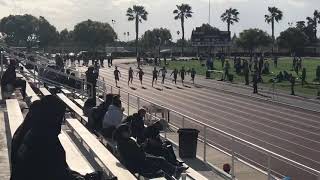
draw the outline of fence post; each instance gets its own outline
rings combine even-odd
[[[128,102],[127,109],[128,107],[127,112],[128,117],[130,114],[129,115],[130,111],[129,110],[130,104],[129,97],[130,99],[130,94],[128,92],[128,97],[127,104]]]
[[[271,156],[269,152],[268,154],[268,170],[267,168],[268,174],[268,180],[271,180]]]
[[[232,157],[231,161],[232,161],[231,165],[232,163],[231,167],[232,171],[232,179],[235,179],[235,158],[234,145],[235,141],[234,143],[234,138],[230,139],[232,140],[231,145]]]
[[[204,148],[203,153],[204,153],[203,157],[204,155],[203,159],[205,163],[207,161],[206,158],[206,152],[207,138],[207,131],[206,133],[207,129],[206,125],[204,125]]]
[[[183,115],[182,120],[182,128],[186,127],[185,126],[185,117]]]
[[[139,111],[140,108],[140,97],[137,97],[137,105]]]

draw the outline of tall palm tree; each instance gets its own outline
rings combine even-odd
[[[229,8],[230,9],[226,9],[226,11],[221,15],[221,19],[222,21],[227,23],[227,27],[229,34],[230,32],[230,25],[232,25],[237,22],[239,22],[239,18],[238,15],[240,14],[237,9]]]
[[[271,22],[272,30],[272,37],[273,41],[275,40],[274,31],[274,27],[275,21],[278,22],[281,20],[282,20],[283,14],[283,12],[277,8],[275,7],[268,7],[269,14],[265,15],[265,20],[269,25]]]
[[[142,20],[146,21],[148,13],[143,6],[134,5],[133,8],[128,8],[126,16],[128,16],[128,21],[133,21],[135,20],[136,35],[136,39],[135,43],[136,45],[136,54],[138,58],[138,45],[139,27],[139,23],[142,23]]]
[[[317,24],[320,24],[320,12],[317,10],[315,10],[313,14],[313,17],[307,17],[308,25],[311,25],[313,27],[314,35],[314,39],[317,40]]]
[[[174,10],[173,13],[175,15],[174,19],[177,20],[181,19],[180,20],[181,22],[182,34],[182,54],[183,56],[184,47],[185,35],[185,31],[184,27],[185,19],[191,18],[192,16],[192,7],[188,4],[182,4],[180,5],[176,5],[177,9]]]

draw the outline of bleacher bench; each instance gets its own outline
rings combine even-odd
[[[80,142],[81,142],[89,148],[89,152],[93,153],[94,156],[99,159],[99,161],[103,164],[104,168],[105,169],[109,172],[109,176],[115,176],[120,180],[134,180],[137,178],[132,174],[123,166],[121,164],[105,146],[90,132],[76,119],[68,119],[67,118],[66,123],[74,134],[79,138]]]
[[[44,87],[42,87],[38,89],[40,90],[40,92],[44,95],[42,96],[47,96],[52,94]]]

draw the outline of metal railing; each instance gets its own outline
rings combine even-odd
[[[298,170],[304,173],[309,177],[313,177],[313,179],[320,180],[320,171],[312,168],[276,153],[250,142],[219,129],[204,123],[165,106],[158,104],[139,96],[132,94],[127,91],[105,83],[104,79],[99,79],[97,85],[97,91],[103,95],[110,93],[118,93],[126,103],[127,109],[127,113],[130,114],[130,107],[133,107],[137,110],[144,106],[162,110],[162,116],[160,117],[155,113],[150,115],[157,120],[162,119],[166,120],[170,126],[176,129],[190,127],[199,127],[195,129],[201,130],[197,141],[203,144],[203,151],[201,156],[203,161],[208,163],[208,147],[215,149],[231,157],[231,177],[229,178],[235,179],[237,176],[235,172],[235,160],[240,161],[254,168],[258,171],[266,175],[268,180],[280,178],[286,175],[278,171],[274,166],[279,166],[279,164],[292,170]],[[255,153],[255,155],[259,155],[266,160],[262,163],[255,159],[255,157],[243,153],[239,147],[245,147]],[[209,135],[219,136],[230,145],[222,145],[213,141],[208,138]],[[167,132],[164,130],[164,136],[167,137]]]

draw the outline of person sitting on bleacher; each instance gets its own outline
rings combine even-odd
[[[102,175],[100,172],[91,173],[84,176],[70,169],[67,164],[66,159],[65,151],[59,140],[58,136],[61,131],[61,127],[66,108],[63,102],[54,96],[47,96],[43,98],[33,106],[25,121],[21,126],[12,141],[14,147],[12,153],[12,162],[11,180],[100,180]]]
[[[94,131],[101,131],[102,127],[102,123],[104,118],[104,116],[108,110],[109,106],[113,103],[112,102],[114,95],[112,94],[107,94],[105,98],[105,101],[100,104],[99,106],[95,107],[94,106],[88,116],[88,126],[89,130]]]
[[[167,141],[162,141],[160,137],[160,132],[163,128],[161,123],[159,121],[150,126],[145,128],[144,123],[144,118],[146,114],[146,110],[144,109],[140,109],[139,111],[131,116],[128,116],[124,122],[122,122],[126,124],[130,127],[131,133],[131,137],[135,138],[136,139],[138,144],[142,146],[147,153],[157,156],[161,156],[163,157],[172,164],[179,166],[183,166],[183,162],[179,162],[177,159],[172,146],[171,142]]]
[[[187,168],[173,165],[167,161],[162,157],[154,156],[146,153],[142,147],[132,138],[130,138],[130,134],[131,134],[129,126],[125,125],[120,125],[117,129],[114,134],[114,138],[117,142],[119,152],[121,161],[126,167],[130,172],[137,173],[145,177],[151,178],[152,177],[156,177],[161,175],[161,171],[165,173],[166,177],[171,178],[169,177],[175,176],[175,178],[179,179],[181,175]]]
[[[113,99],[112,103],[109,107],[104,117],[103,124],[103,135],[108,138],[112,138],[112,134],[116,128],[116,127],[120,125],[123,119],[123,112],[121,103],[120,96],[114,96]]]
[[[10,61],[10,63],[7,69],[3,75],[1,81],[1,89],[3,97],[11,96],[9,95],[6,96],[5,93],[7,93],[11,94],[14,90],[16,88],[21,88],[21,93],[24,99],[26,96],[26,81],[21,79],[18,79],[16,76],[16,71],[15,73],[16,68],[16,64],[15,61]]]
[[[94,98],[90,98],[86,100],[83,107],[83,114],[88,117],[92,109],[92,108],[96,106],[96,102]]]

